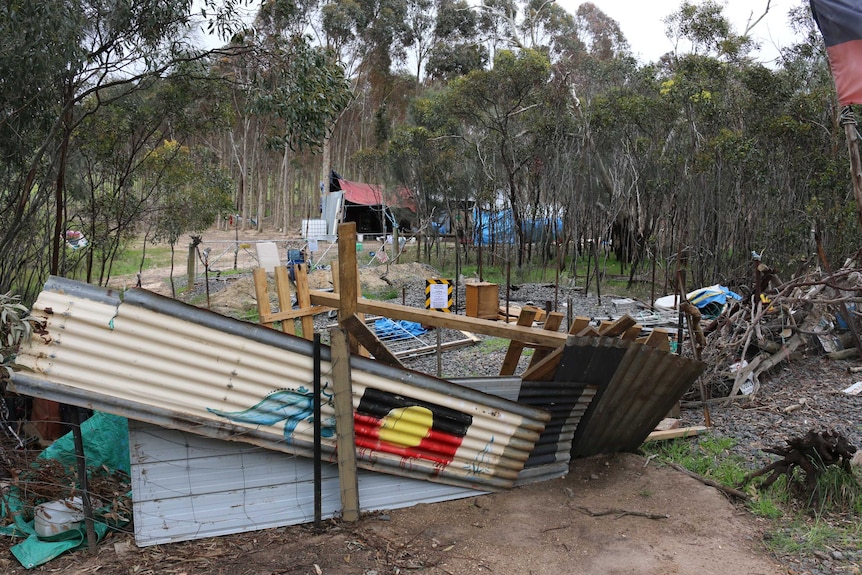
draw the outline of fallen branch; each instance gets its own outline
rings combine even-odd
[[[679,471],[684,473],[706,485],[713,487],[721,491],[727,495],[746,501],[750,499],[749,495],[743,492],[733,488],[725,486],[712,480],[690,471],[679,465],[672,462],[668,462],[669,466]]]
[[[643,517],[654,520],[663,519],[667,519],[669,516],[665,514],[655,514],[644,512],[624,510],[616,508],[612,508],[602,511],[594,511],[582,506],[576,508],[583,513],[593,517],[612,515],[617,515],[617,519],[627,515]]]

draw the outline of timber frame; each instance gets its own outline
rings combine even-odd
[[[563,319],[561,314],[551,314],[543,329],[532,328],[532,323],[539,310],[528,306],[523,309],[516,324],[459,315],[360,298],[358,266],[353,246],[356,242],[355,222],[339,224],[338,235],[340,248],[338,265],[333,267],[335,292],[308,289],[307,274],[304,264],[295,266],[298,309],[291,309],[289,280],[284,266],[276,267],[275,276],[280,311],[272,313],[267,291],[266,274],[263,269],[257,268],[254,275],[260,323],[273,327],[274,322],[282,321],[282,331],[289,331],[293,319],[302,319],[302,338],[313,339],[312,315],[337,309],[339,325],[350,337],[352,352],[366,354],[370,351],[378,360],[400,366],[400,362],[364,323],[362,313],[420,323],[427,326],[465,331],[510,340],[511,344],[501,372],[502,376],[512,374],[523,349],[528,347],[537,350],[525,376],[535,376],[537,372],[546,378],[548,370],[554,370],[559,360],[559,351],[565,344],[569,335],[621,337],[659,348],[668,348],[666,333],[655,329],[648,338],[637,338],[641,328],[631,317],[625,316],[613,322],[603,322],[598,328],[589,325],[589,318],[577,317],[567,334],[556,331]]]

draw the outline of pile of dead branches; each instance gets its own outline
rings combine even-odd
[[[832,353],[837,358],[855,355],[861,347],[856,329],[856,307],[862,300],[862,269],[848,263],[845,267],[831,274],[816,271],[775,286],[777,275],[769,273],[767,282],[760,281],[747,299],[730,304],[704,331],[708,339],[701,356],[710,367],[704,375],[712,397],[730,397],[756,394],[763,376],[795,354]]]

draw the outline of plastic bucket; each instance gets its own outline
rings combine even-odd
[[[84,520],[83,505],[80,497],[49,502],[38,505],[34,512],[34,527],[38,536],[47,537],[78,528]]]

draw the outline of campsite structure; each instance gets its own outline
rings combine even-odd
[[[567,334],[531,327],[526,320],[516,325],[371,301],[358,297],[354,225],[345,223],[339,230],[338,293],[309,290],[298,296],[300,310],[285,308],[260,318],[267,323],[337,309],[340,327],[333,331],[333,346],[317,351],[313,341],[202,310],[140,289],[122,293],[52,277],[32,310],[44,325],[21,351],[17,361],[28,370],[14,374],[15,391],[124,416],[136,422],[132,429],[170,441],[158,428],[257,446],[294,457],[312,457],[315,441],[321,442],[324,461],[338,462],[344,518],[359,512],[357,476],[344,459],[354,453],[356,467],[385,476],[380,491],[403,489],[404,497],[392,506],[509,488],[516,483],[566,475],[570,456],[636,449],[705,367],[702,363],[676,356],[649,341],[636,341],[641,329],[628,317],[596,327],[579,318]],[[403,368],[360,319],[362,312],[421,322],[427,325],[461,328],[509,339],[515,361],[525,347],[537,348],[533,364],[518,379],[507,375],[510,387],[500,396],[475,389],[470,381],[447,381]],[[277,519],[213,525],[214,517],[167,538],[175,540],[307,520],[307,514],[286,511]],[[141,481],[135,494],[137,511],[167,525],[186,523],[197,514],[184,507],[174,519],[156,494]],[[193,488],[186,500],[199,503],[242,494],[240,506],[257,484],[225,484],[207,499]],[[395,488],[404,478],[448,486],[442,491]],[[163,459],[158,453],[141,451],[139,442],[135,455],[140,466]],[[315,398],[323,404],[320,419],[313,416]],[[224,462],[241,463],[243,455],[225,455]],[[141,545],[163,541],[141,533]],[[280,298],[290,295],[286,282],[278,288]],[[311,392],[318,373],[321,378],[320,393]],[[303,484],[299,471],[290,484]],[[362,357],[362,347],[376,358]],[[275,277],[287,277],[283,267]],[[537,311],[527,307],[525,318]]]

